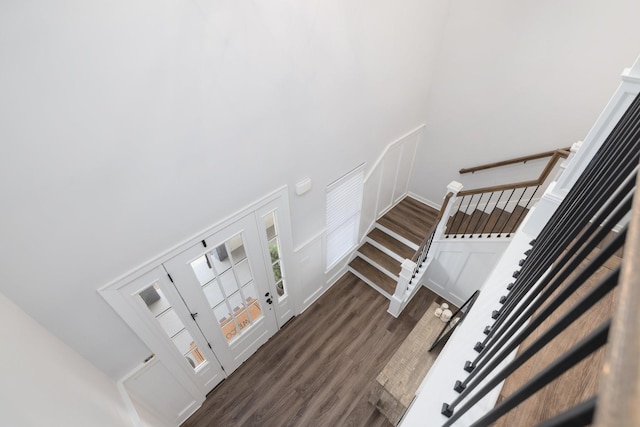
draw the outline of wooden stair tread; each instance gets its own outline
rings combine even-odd
[[[396,282],[387,275],[359,257],[356,257],[349,265],[350,267],[375,284],[390,295],[394,294],[396,286]]]
[[[365,242],[358,250],[361,254],[367,257],[391,273],[395,275],[399,275],[401,268],[401,263],[398,261],[367,242]]]
[[[518,206],[511,212],[496,208],[489,214],[476,209],[471,215],[460,211],[449,218],[447,229],[447,234],[481,234],[506,234],[513,233],[518,227],[529,210],[521,206]]]
[[[401,242],[377,228],[375,228],[366,236],[377,242],[386,248],[390,250],[401,257],[410,259],[415,255],[415,251],[403,243]]]
[[[435,222],[438,211],[426,205],[407,197],[378,220],[379,224],[387,228],[393,232],[417,245],[421,244],[429,230]]]

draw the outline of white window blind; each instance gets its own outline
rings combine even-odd
[[[327,186],[327,222],[326,255],[327,269],[329,269],[357,245],[360,222],[360,214],[363,196],[364,178],[364,163],[344,176]]]

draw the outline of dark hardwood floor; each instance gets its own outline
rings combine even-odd
[[[211,393],[203,405],[183,426],[387,426],[391,425],[368,401],[375,378],[433,301],[443,302],[435,294],[425,288],[421,289],[399,318],[395,319],[387,313],[388,300],[348,272],[313,305],[286,325],[235,372]]]

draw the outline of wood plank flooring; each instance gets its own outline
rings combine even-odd
[[[602,347],[511,411],[497,421],[494,427],[529,426],[536,425],[590,397],[597,393],[600,374],[602,370],[606,348]],[[555,359],[574,345],[608,318],[614,312],[616,291],[610,293],[534,356],[507,379],[501,393],[500,401],[511,394]],[[554,322],[558,320],[565,312],[592,289],[622,261],[618,256],[612,256],[606,264],[596,271],[584,285],[569,298],[520,346],[519,354],[528,346]],[[584,268],[589,260],[587,259],[567,281]],[[593,252],[589,258],[594,257]]]
[[[182,425],[187,427],[206,426],[373,426],[391,426],[388,422],[368,401],[376,377],[433,301],[444,302],[425,287],[421,289],[397,320],[387,314],[388,300],[348,272],[312,306],[287,324],[246,362],[210,394],[201,408]]]

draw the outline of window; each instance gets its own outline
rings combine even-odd
[[[360,214],[363,196],[364,176],[364,163],[344,176],[327,186],[327,234],[326,241],[327,269],[331,268],[358,244],[358,232],[360,224]]]

